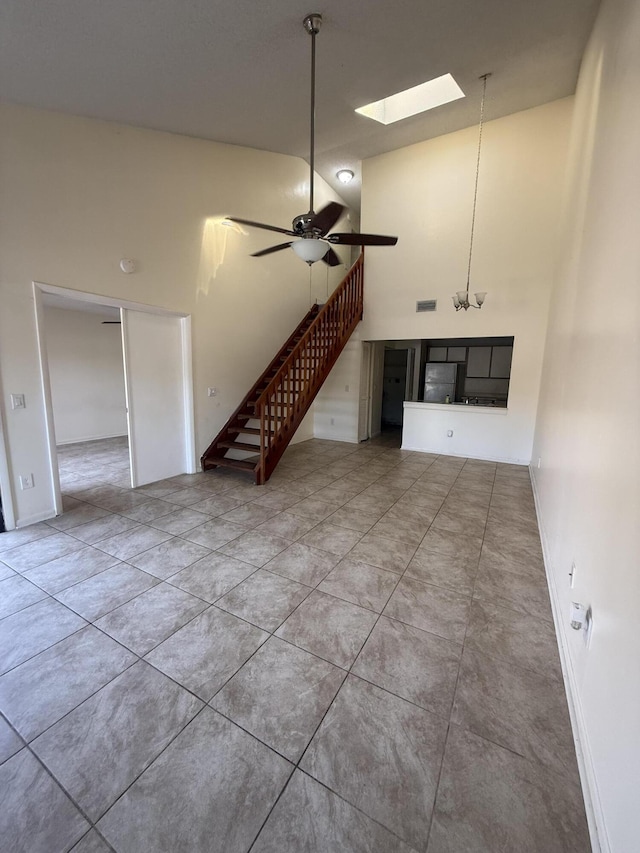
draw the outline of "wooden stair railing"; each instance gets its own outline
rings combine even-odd
[[[278,353],[204,454],[201,461],[203,471],[220,465],[254,472],[256,484],[264,484],[269,478],[362,316],[363,310],[363,253],[358,259],[323,307],[314,306]],[[228,449],[259,454],[250,459],[235,459],[226,456]],[[241,435],[260,438],[257,444],[237,439]],[[248,426],[252,420],[257,426]]]

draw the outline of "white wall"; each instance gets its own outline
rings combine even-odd
[[[358,412],[362,347],[359,326],[351,337],[326,380],[314,403],[314,437],[354,443],[358,443]]]
[[[478,128],[474,127],[366,160],[363,165],[362,230],[399,236],[397,247],[366,249],[364,320],[358,330],[361,340],[390,340],[458,337],[515,336],[506,427],[509,449],[500,459],[530,461],[543,354],[543,346],[557,245],[557,231],[572,102],[571,97],[487,123],[484,130],[472,272],[472,290],[489,292],[483,309],[455,313],[450,296],[465,288],[476,163]],[[473,416],[466,416],[460,431],[458,453],[476,457],[495,456]],[[416,314],[416,300],[437,298],[437,312]],[[347,375],[331,380],[338,387],[351,383]],[[433,450],[426,437],[420,449]],[[343,371],[345,364],[339,363],[333,371]],[[350,417],[358,418],[355,406]]]
[[[120,325],[103,325],[104,315],[44,306],[46,345],[49,365],[56,443],[61,444],[127,434],[127,425],[121,332]]]
[[[634,0],[604,0],[583,63],[578,84],[569,168],[570,185],[565,208],[562,252],[550,318],[533,459],[541,458],[541,469],[533,468],[547,566],[559,618],[559,628],[585,762],[604,850],[630,853],[640,846],[640,574],[638,560],[640,541],[640,413],[638,391],[640,379],[640,172],[638,156],[640,149],[640,5]],[[595,624],[589,649],[567,623],[570,599],[592,606]],[[576,588],[569,590],[568,575],[573,560],[576,565]]]
[[[404,403],[403,449],[504,462],[515,464],[528,464],[528,458],[522,458],[523,448],[519,439],[518,430],[513,428],[513,415],[507,409],[460,405],[428,404],[417,402]],[[477,457],[469,451],[469,438],[471,434],[476,446],[482,449],[482,455]]]
[[[3,482],[3,491],[12,491],[18,525],[53,515],[37,352],[32,280],[192,314],[194,350],[194,380],[197,452],[202,452],[315,299],[333,288],[346,271],[339,266],[328,275],[325,264],[309,269],[288,251],[256,260],[249,253],[281,241],[258,229],[230,229],[218,224],[224,215],[234,215],[287,226],[294,216],[308,209],[308,166],[298,158],[14,106],[1,107],[0,174],[0,372],[9,459],[9,483]],[[25,393],[28,408],[13,412],[6,403],[9,393]],[[336,197],[322,180],[317,179],[317,207]],[[33,472],[36,488],[22,492],[16,488],[18,475]],[[121,257],[136,259],[138,272],[124,276],[118,268]],[[208,399],[207,386],[217,387],[218,395]]]

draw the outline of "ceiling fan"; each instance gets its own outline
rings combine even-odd
[[[350,233],[329,233],[346,208],[337,202],[331,202],[317,213],[313,210],[314,194],[315,119],[315,40],[322,23],[322,16],[316,13],[305,16],[303,23],[304,29],[312,37],[311,60],[310,156],[310,197],[309,212],[294,217],[291,230],[236,217],[227,217],[230,221],[287,235],[298,239],[276,245],[255,253],[251,256],[258,257],[276,252],[291,247],[295,254],[310,265],[321,259],[330,266],[336,266],[343,263],[330,245],[392,246],[397,243],[397,237],[372,234]]]

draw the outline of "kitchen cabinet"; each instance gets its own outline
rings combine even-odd
[[[447,360],[447,347],[430,347],[429,349],[428,362],[443,362]]]
[[[491,359],[492,347],[488,346],[474,346],[468,348],[467,377],[482,378],[490,376]]]
[[[466,358],[467,347],[455,347],[448,347],[447,354],[447,362],[465,362]]]
[[[494,346],[492,354],[490,373],[490,377],[495,378],[510,378],[510,371],[512,355],[512,346]]]

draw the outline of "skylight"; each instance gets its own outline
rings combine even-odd
[[[358,113],[381,123],[387,125],[458,99],[466,97],[450,73],[441,76],[381,100],[366,105],[355,110]]]

